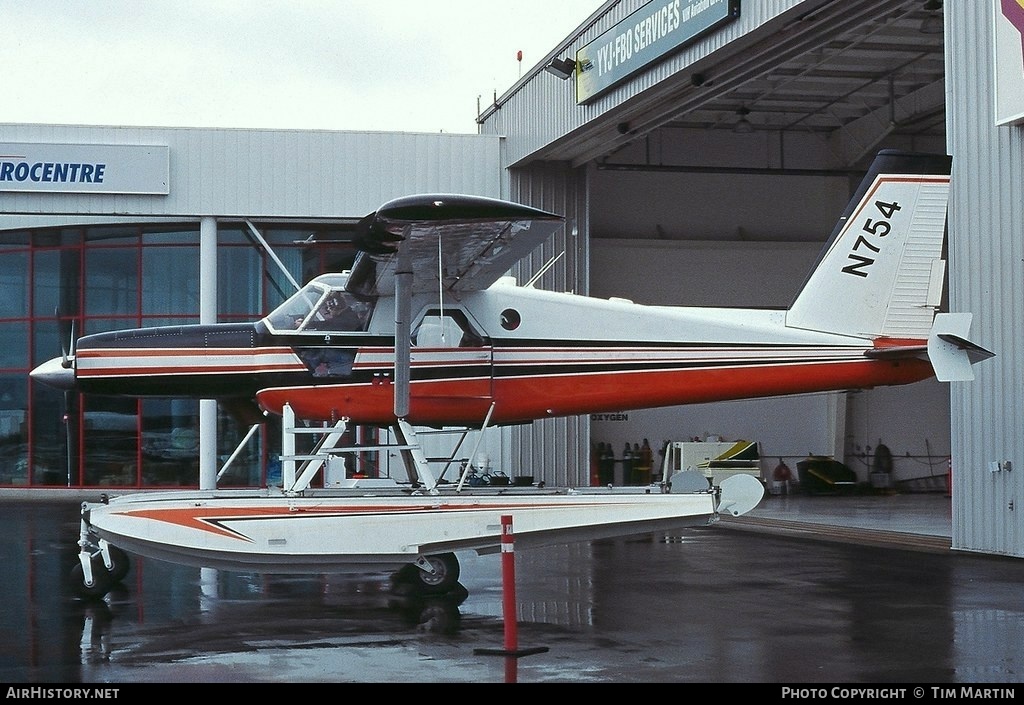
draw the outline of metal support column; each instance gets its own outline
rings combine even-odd
[[[200,324],[213,324],[217,322],[218,293],[217,286],[217,222],[215,218],[207,216],[200,220]],[[199,489],[215,489],[218,471],[217,464],[217,401],[203,398],[199,403]]]

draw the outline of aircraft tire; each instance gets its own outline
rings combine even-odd
[[[89,600],[96,600],[101,599],[108,593],[115,582],[105,567],[100,556],[96,556],[91,559],[93,580],[92,586],[85,583],[84,571],[80,562],[76,562],[71,569],[69,578],[72,589],[78,597]]]
[[[411,584],[415,586],[421,594],[430,595],[441,595],[449,593],[457,587],[460,574],[460,567],[457,557],[451,552],[426,556],[426,560],[430,562],[435,572],[431,574],[413,565],[406,566],[397,575],[399,582]]]
[[[112,583],[117,583],[122,581],[128,574],[130,567],[130,560],[128,554],[123,550],[110,544],[109,551],[112,563],[112,568],[108,571]],[[100,557],[99,564],[106,569]]]

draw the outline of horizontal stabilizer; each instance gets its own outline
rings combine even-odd
[[[935,316],[933,327],[928,339],[928,355],[937,379],[942,382],[961,381],[972,381],[974,377],[972,364],[994,356],[994,353],[972,342],[968,338],[972,315],[968,313],[940,313]]]

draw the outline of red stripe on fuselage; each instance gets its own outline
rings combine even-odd
[[[492,386],[495,405],[491,423],[519,423],[541,418],[729,400],[912,383],[933,375],[929,362],[914,358],[893,361],[885,360],[760,365],[625,372],[527,375],[495,378]],[[342,385],[262,390],[257,401],[270,412],[279,414],[287,403],[299,418],[314,420],[350,419],[358,423],[393,423],[393,385],[387,383],[371,385]],[[412,382],[408,422],[416,424],[473,424],[482,422],[492,399],[465,393],[468,383],[458,380]],[[473,382],[473,391],[479,390],[479,382]]]

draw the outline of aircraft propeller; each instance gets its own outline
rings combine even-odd
[[[74,318],[69,318],[67,326],[63,325],[63,320],[61,316],[60,309],[56,308],[55,313],[58,323],[60,336],[62,368],[68,369],[72,366],[74,359],[76,343],[75,328],[75,322]]]

